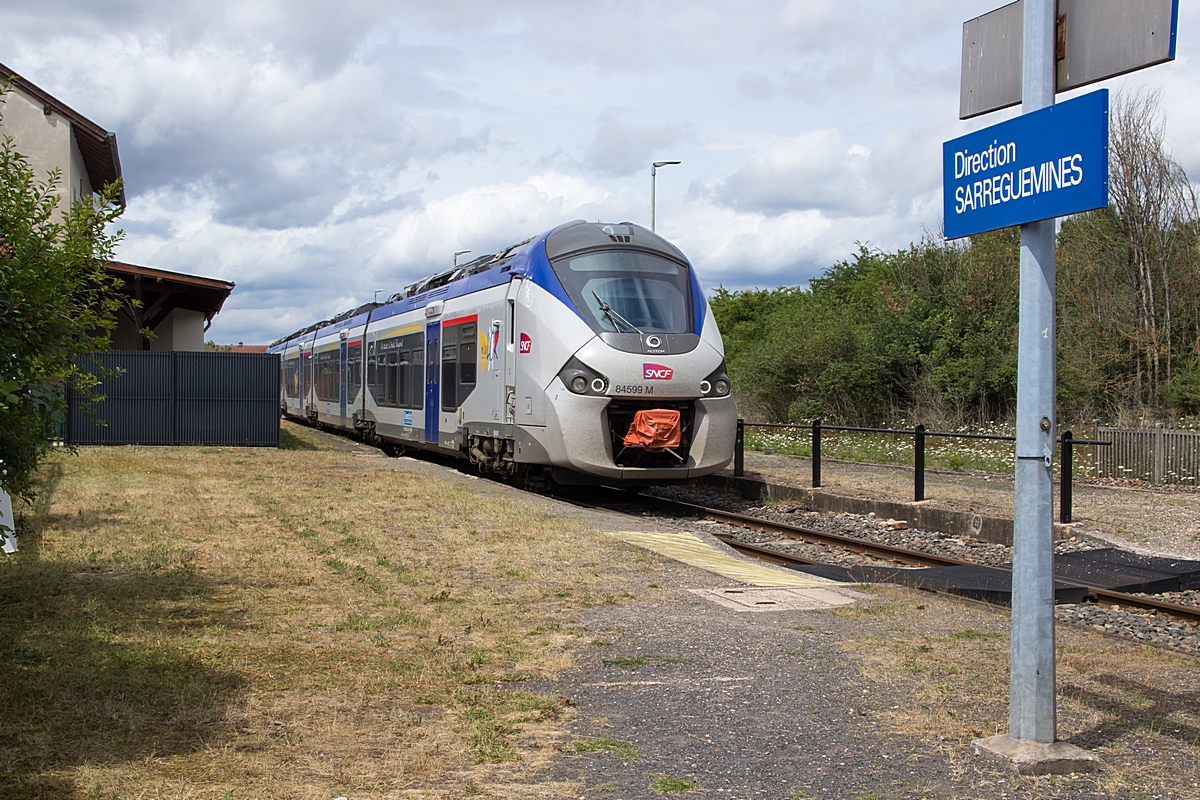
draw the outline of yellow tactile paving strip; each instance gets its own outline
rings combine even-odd
[[[687,531],[616,531],[609,534],[627,542],[702,569],[759,587],[830,587],[830,582],[816,578],[804,577],[799,573],[774,569],[738,559],[716,549]]]

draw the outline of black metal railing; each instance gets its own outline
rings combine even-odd
[[[811,450],[812,488],[821,488],[821,439],[822,431],[909,435],[913,436],[914,472],[914,502],[926,500],[925,483],[926,466],[925,437],[1003,441],[1015,441],[1015,436],[1007,435],[928,431],[922,423],[911,429],[898,429],[825,425],[817,418],[810,424],[774,423],[751,423],[738,419],[735,442],[734,477],[744,477],[744,434],[747,427],[771,429],[806,429],[811,431]],[[1061,445],[1060,476],[1060,520],[1063,524],[1072,522],[1073,447],[1078,445],[1101,446],[1112,445],[1109,441],[1086,439],[1075,439],[1068,429],[1058,441]]]

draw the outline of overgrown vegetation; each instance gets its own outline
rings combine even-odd
[[[905,418],[943,427],[1011,420],[1015,409],[1018,299],[1019,232],[1010,229],[973,236],[964,244],[929,237],[897,253],[865,248],[804,286],[740,292],[718,291],[711,304],[725,339],[728,365],[745,417],[763,420],[890,424]],[[1059,415],[1072,424],[1095,418],[1124,422],[1200,414],[1200,233],[1195,196],[1182,169],[1171,158],[1164,138],[1155,95],[1132,95],[1114,99],[1111,138],[1111,207],[1064,220],[1058,242]]]
[[[105,232],[123,210],[117,203],[119,184],[110,184],[98,198],[87,196],[64,210],[59,193],[59,174],[57,170],[44,177],[35,175],[27,159],[16,151],[11,136],[0,138],[0,462],[0,487],[17,497],[30,497],[35,467],[50,447],[50,437],[65,413],[67,387],[94,397],[97,378],[80,363],[86,353],[107,350],[119,307],[114,280],[104,270],[121,235]],[[0,116],[2,120],[6,88],[0,84]]]

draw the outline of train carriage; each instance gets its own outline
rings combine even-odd
[[[393,452],[406,447],[453,454],[469,460],[482,471],[522,477],[529,482],[659,484],[682,481],[722,469],[732,458],[737,416],[725,371],[722,340],[690,263],[676,247],[645,228],[629,223],[607,225],[575,221],[491,255],[417,282],[382,303],[370,303],[304,329],[271,345],[283,362],[281,409],[286,416],[352,432]]]

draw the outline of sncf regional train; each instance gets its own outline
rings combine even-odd
[[[690,263],[674,245],[639,225],[575,222],[414,284],[383,303],[370,303],[294,333],[270,346],[282,361],[281,411],[290,417],[359,434],[392,454],[409,447],[468,458],[480,471],[518,478],[533,485],[595,483],[643,485],[681,481],[722,469],[732,458],[737,416],[725,368],[722,339]]]

